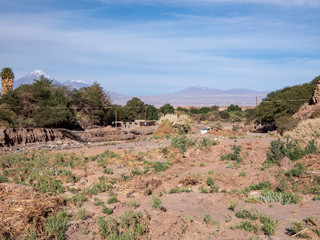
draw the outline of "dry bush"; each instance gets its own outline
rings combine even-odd
[[[318,119],[310,119],[302,121],[298,124],[296,128],[295,128],[291,131],[285,133],[284,136],[288,136],[292,139],[298,141],[304,148],[311,140],[315,139],[315,143],[319,150],[320,144],[320,118],[316,118]]]
[[[190,123],[192,120],[190,117],[184,114],[180,115],[174,114],[166,114],[159,119],[157,123],[159,126],[159,127],[155,134],[157,135],[158,134],[159,136],[159,133],[164,134],[172,134],[176,132],[177,131],[186,133],[187,132],[190,130]]]

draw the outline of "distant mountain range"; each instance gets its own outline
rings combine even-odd
[[[39,80],[40,78],[40,76],[44,76],[46,78],[50,79],[54,85],[62,85],[67,87],[70,89],[74,89],[72,88],[79,89],[83,87],[87,87],[91,85],[81,80],[74,80],[63,82],[62,83],[47,75],[47,74],[40,70],[36,70],[14,81],[14,89],[24,84],[30,84],[34,83],[35,80]]]
[[[266,91],[258,91],[240,88],[236,88],[229,90],[223,90],[211,89],[199,86],[187,88],[175,93],[165,94],[159,95],[137,96],[136,97],[140,98],[144,103],[153,105],[159,107],[167,103],[169,103],[174,106],[210,106],[214,105],[223,106],[228,106],[231,104],[236,104],[242,106],[256,106],[256,98],[258,99],[258,103],[270,92]],[[78,89],[89,86],[91,85],[81,80],[75,80],[63,82],[62,83],[49,76],[39,69],[29,74],[14,81],[14,89],[24,84],[32,84],[35,80],[39,80],[40,76],[42,75],[51,80],[53,84],[66,86],[70,89]],[[131,99],[133,96],[122,95],[111,91],[106,91],[110,96],[111,99],[114,104],[125,105],[127,101]]]
[[[224,90],[210,89],[205,87],[197,86],[195,87],[190,87],[180,91],[180,92],[170,94],[147,96],[141,96],[140,99],[146,103],[151,104],[157,106],[161,106],[166,103],[169,103],[174,106],[210,106],[214,105],[223,106],[228,106],[231,104],[236,104],[242,106],[256,106],[256,97],[259,103],[270,92],[264,91],[264,92],[246,89],[238,88],[233,89],[229,90]]]

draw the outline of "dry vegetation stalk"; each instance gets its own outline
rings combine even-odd
[[[32,230],[36,235],[44,237],[45,236],[42,229],[45,219],[49,216],[54,214],[59,210],[61,206],[65,205],[65,200],[58,196],[54,196],[50,197],[35,191],[31,188],[15,184],[0,184],[0,235],[1,239],[5,237],[8,239],[16,239],[28,236]]]

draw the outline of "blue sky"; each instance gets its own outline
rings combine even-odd
[[[0,67],[11,67],[17,79],[39,68],[59,81],[76,80],[83,80],[89,83],[98,82],[107,90],[129,95],[143,95],[176,92],[190,86],[200,86],[218,89],[230,89],[238,87],[259,90],[274,90],[288,86],[308,82],[320,74],[320,0],[174,0],[9,0],[0,0]]]

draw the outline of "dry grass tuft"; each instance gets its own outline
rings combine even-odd
[[[174,134],[178,131],[186,133],[190,130],[190,124],[192,120],[189,116],[183,114],[183,115],[172,114],[168,114],[163,116],[159,119],[157,123],[159,126],[157,130],[154,134],[155,135],[170,135]]]
[[[176,129],[169,123],[171,122],[166,121],[162,121],[157,129],[153,135],[156,136],[170,135],[174,135],[176,133]]]
[[[320,118],[315,118],[317,119],[310,119],[302,121],[298,124],[296,128],[295,128],[291,131],[285,133],[284,136],[288,136],[292,139],[298,141],[304,147],[312,140],[314,139],[317,147],[320,148]]]
[[[181,125],[186,124],[190,124],[191,120],[192,121],[190,117],[184,114],[180,115],[174,114],[169,114],[162,116],[158,121],[159,126],[162,122],[168,121],[172,126],[172,127],[176,128]]]

